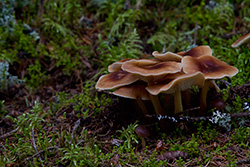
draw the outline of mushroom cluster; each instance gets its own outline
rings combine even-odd
[[[145,115],[149,113],[142,100],[151,100],[155,110],[156,114],[164,115],[166,114],[161,106],[158,96],[161,93],[174,95],[175,109],[174,113],[177,114],[183,111],[181,93],[183,92],[184,97],[188,102],[189,96],[189,88],[192,86],[197,86],[201,87],[200,107],[202,112],[206,110],[206,98],[209,87],[212,86],[218,89],[217,85],[215,84],[214,79],[220,79],[224,77],[232,77],[238,73],[238,69],[212,56],[212,51],[210,47],[206,45],[202,45],[194,48],[188,51],[183,51],[176,53],[171,52],[161,53],[155,51],[151,54],[155,57],[152,59],[127,59],[116,62],[112,64],[108,67],[109,74],[100,77],[96,85],[96,90],[103,90],[116,89],[112,93],[115,95],[127,98],[136,99],[138,103]]]

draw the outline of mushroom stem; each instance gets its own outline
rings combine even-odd
[[[214,80],[210,80],[212,88],[213,86],[218,94],[219,91],[220,93],[220,88],[219,87],[215,82]]]
[[[210,80],[208,78],[206,81],[205,79],[204,86],[203,86],[201,91],[200,102],[200,111],[201,113],[206,111],[207,106],[206,99],[210,84]]]
[[[165,114],[162,108],[159,100],[157,95],[154,95],[150,94],[150,98],[155,110],[156,114],[159,115],[165,115]]]
[[[142,149],[145,149],[146,145],[145,138],[143,137],[141,137],[142,143]]]
[[[149,114],[149,113],[144,103],[141,98],[137,97],[136,100],[140,108],[145,116]]]
[[[191,97],[190,93],[190,89],[187,89],[183,91],[184,103],[184,104],[187,109],[190,108],[191,108],[191,100],[190,95]]]
[[[175,111],[174,114],[177,114],[183,111],[182,101],[181,96],[181,90],[179,89],[177,89],[174,94],[175,107]]]
[[[157,95],[153,95],[150,93],[149,95],[152,103],[154,107],[155,111],[157,115],[165,115],[165,114],[161,106],[161,104]],[[148,80],[148,86],[150,86],[154,84],[153,78],[151,77],[149,77]]]
[[[172,97],[171,94],[169,94],[165,93],[164,104],[164,108],[168,109],[167,108],[169,107],[170,103]]]
[[[142,148],[144,149],[146,145],[145,142],[145,137],[148,137],[150,134],[148,130],[145,126],[141,125],[140,125],[135,128],[136,135],[137,133],[138,137],[139,135],[142,141]]]

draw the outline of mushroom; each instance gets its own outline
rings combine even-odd
[[[166,74],[173,74],[181,71],[181,63],[173,61],[166,61],[162,62],[155,59],[142,59],[138,60],[132,59],[132,60],[124,62],[121,68],[123,70],[133,74],[136,74],[143,77],[143,78],[147,77],[149,78],[151,77],[162,76]]]
[[[183,57],[186,56],[198,57],[204,55],[212,55],[212,49],[207,45],[202,45],[191,49],[188,51],[182,51],[177,53],[167,52],[162,54],[157,51],[154,51],[152,54],[153,56],[162,61],[176,61],[180,62]]]
[[[132,84],[121,87],[120,87],[115,91],[112,93],[117,96],[133,99],[137,99],[136,100],[139,106],[144,114],[144,115],[148,115],[149,113],[145,105],[142,100],[150,100],[150,97],[148,91],[144,88],[146,87],[146,83],[141,81],[136,81],[138,82],[132,83]]]
[[[166,75],[167,74],[173,74],[181,71],[181,63],[172,61],[160,62],[159,60],[153,59],[142,59],[140,60],[133,60],[127,61],[123,64],[121,68],[125,71],[129,72],[130,73],[139,75],[141,79],[147,82],[149,86],[154,85],[155,82]],[[153,104],[155,111],[158,115],[164,115],[164,113],[159,100],[157,96],[155,95],[150,94],[150,98]]]
[[[186,74],[181,74],[173,80],[169,79],[166,75],[166,79],[163,80],[155,85],[149,86],[145,88],[153,95],[157,95],[160,93],[165,93],[170,94],[174,93],[175,108],[175,112],[173,113],[177,114],[183,111],[181,96],[181,91],[187,90],[189,88],[194,85],[203,86],[204,84],[204,75],[200,72],[194,72],[196,73]]]
[[[212,49],[207,45],[200,45],[202,46],[198,46],[189,50],[189,51],[184,52],[184,51],[176,53],[179,55],[184,56],[182,57],[186,56],[189,56],[197,58],[198,57],[205,55],[212,55]]]
[[[220,99],[217,99],[211,102],[211,106],[217,109],[217,110],[221,110],[225,108],[226,106],[226,102]]]
[[[238,73],[238,69],[235,67],[231,66],[220,60],[210,55],[206,55],[195,58],[194,58],[190,56],[186,56],[182,59],[183,71],[188,74],[189,73],[194,73],[198,71],[202,72],[205,77],[205,82],[201,92],[200,105],[201,111],[205,111],[207,106],[206,102],[206,98],[209,87],[211,83],[212,79],[220,79],[226,77],[232,77]]]
[[[123,59],[121,60],[116,62],[110,65],[109,64],[108,71],[108,72],[112,72],[121,70],[121,67],[124,62],[131,60],[132,59]]]
[[[162,53],[157,52],[159,51],[154,51],[152,54],[154,57],[162,61],[175,61],[180,62],[182,58],[183,57],[175,53],[170,52]]]
[[[238,47],[243,44],[248,43],[250,42],[250,33],[246,34],[242,36],[234,42],[234,43],[230,46],[234,48]]]
[[[142,147],[144,150],[145,146],[146,148],[145,137],[148,137],[150,134],[148,130],[145,126],[141,125],[140,125],[135,128],[136,135],[137,133],[138,137],[139,135],[142,141]]]
[[[97,82],[96,86],[96,89],[100,90],[104,90],[117,88],[126,85],[128,85],[138,80],[139,79],[138,76],[135,75],[127,72],[126,71],[118,70],[120,71],[115,71],[109,74],[101,76]]]

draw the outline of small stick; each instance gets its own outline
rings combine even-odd
[[[31,135],[32,138],[31,138],[33,146],[33,148],[34,148],[36,153],[38,153],[38,152],[35,141],[34,134],[34,128],[32,128]],[[38,158],[39,158],[41,162],[43,162],[41,158],[40,154],[38,154]]]
[[[196,45],[197,38],[198,30],[198,24],[199,23],[195,22],[194,35],[194,43],[192,44]]]
[[[238,165],[250,163],[250,158],[245,159],[239,160],[235,163]]]
[[[19,128],[17,128],[15,129],[0,136],[0,139],[3,139],[8,137],[12,135],[13,135],[13,133],[17,132]]]
[[[44,152],[46,151],[44,150],[42,150],[38,152],[30,157],[27,158],[20,163],[21,164],[25,162],[26,161],[28,161],[33,158],[39,155]],[[58,149],[59,149],[59,147],[53,146],[52,147],[48,147],[47,150]]]

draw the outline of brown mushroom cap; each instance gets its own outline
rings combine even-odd
[[[162,53],[157,52],[159,51],[154,51],[152,54],[154,57],[162,61],[176,61],[180,62],[182,58],[183,57],[175,53],[170,52]]]
[[[197,58],[198,57],[205,55],[212,55],[212,49],[207,45],[200,45],[202,46],[198,46],[194,48],[193,48],[186,52],[182,51],[183,52],[179,52],[176,54],[183,56],[189,56]]]
[[[220,99],[217,99],[211,102],[211,106],[216,108],[217,110],[221,110],[225,108],[226,106],[226,102]]]
[[[207,79],[220,79],[224,77],[231,77],[237,74],[238,73],[238,69],[235,67],[231,66],[220,60],[210,55],[206,55],[196,58],[194,58],[190,56],[186,56],[182,59],[183,71],[186,73],[194,73],[198,71],[202,72],[204,75],[206,80]]]
[[[161,82],[156,84],[156,85],[146,87],[146,90],[148,90],[148,92],[154,95],[157,95],[162,92],[164,93],[171,94],[175,92],[176,90],[180,90],[182,91],[187,89],[194,85],[203,86],[204,82],[204,75],[200,72],[195,72],[197,73],[188,74],[184,74],[180,75],[176,78],[173,80],[168,80],[166,79]]]
[[[108,72],[112,72],[121,70],[121,67],[124,62],[131,60],[132,59],[125,59],[118,61],[110,65],[109,64],[108,71]]]
[[[148,91],[145,89],[147,85],[147,83],[140,81],[138,81],[129,85],[124,86],[119,88],[115,91],[114,90],[113,94],[121,97],[129,98],[133,99],[140,98],[143,100],[150,100],[150,97]]]
[[[141,125],[139,125],[139,126],[135,128],[135,131],[138,136],[139,134],[139,136],[144,138],[149,136],[150,134],[148,130],[145,126]]]
[[[249,33],[247,34],[246,34],[242,36],[234,42],[231,46],[231,47],[235,48],[240,46],[241,45],[245,43],[249,43],[250,41],[250,33]]]
[[[112,89],[120,87],[126,85],[128,85],[138,80],[138,76],[135,75],[127,72],[126,71],[118,70],[120,71],[115,71],[109,74],[101,76],[97,82],[96,87],[96,89],[103,90]]]
[[[141,76],[157,76],[161,75],[168,74],[176,73],[181,71],[181,63],[180,63],[173,61],[160,62],[160,61],[153,59],[142,59],[138,60],[131,60],[124,63],[121,68],[125,71],[129,72],[130,73],[137,74]]]

